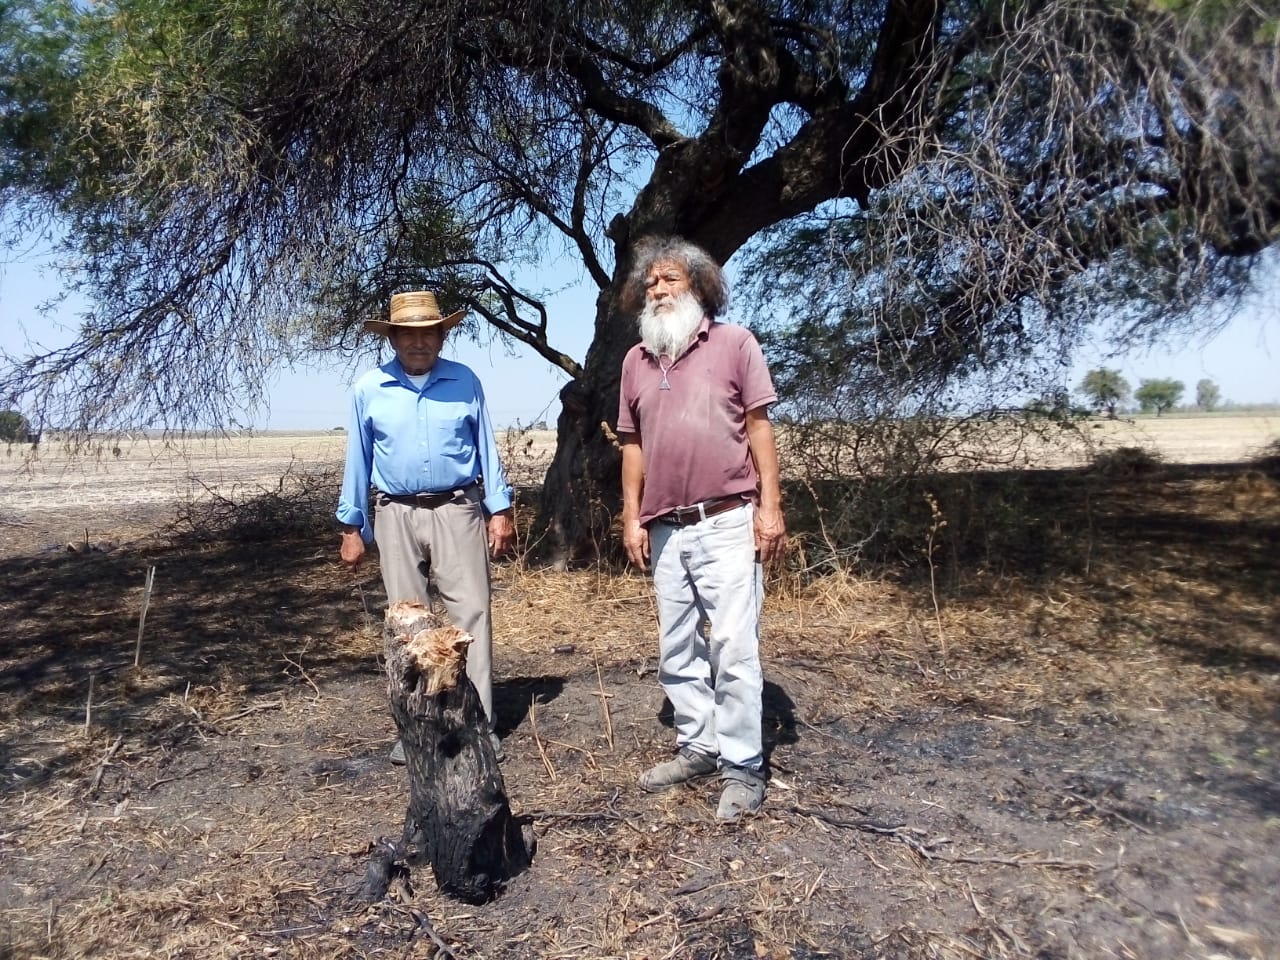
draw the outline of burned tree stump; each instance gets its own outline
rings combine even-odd
[[[479,697],[465,672],[466,651],[472,637],[447,623],[419,603],[399,602],[388,608],[383,629],[390,702],[405,754],[409,785],[409,803],[402,844],[410,865],[430,864],[440,890],[472,904],[492,900],[503,883],[530,865],[533,849],[531,829],[527,836],[511,812],[503,780],[489,737],[489,724]]]

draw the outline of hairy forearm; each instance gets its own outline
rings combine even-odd
[[[630,435],[635,438],[622,441],[622,484],[623,514],[624,518],[637,519],[639,515],[644,483],[644,473],[643,452],[637,436]]]
[[[761,506],[770,509],[781,509],[780,471],[775,438],[771,423],[763,410],[748,412],[746,425],[749,447],[759,477]]]

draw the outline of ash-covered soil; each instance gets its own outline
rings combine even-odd
[[[637,789],[636,775],[671,750],[670,719],[654,675],[652,602],[645,577],[603,567],[557,573],[507,561],[496,568],[498,727],[507,749],[502,776],[515,813],[531,820],[539,842],[533,866],[482,907],[443,898],[424,868],[375,904],[361,899],[371,851],[379,836],[398,836],[406,809],[405,774],[384,760],[394,734],[379,663],[381,594],[373,564],[353,576],[336,562],[336,539],[321,532],[267,541],[145,537],[141,528],[117,530],[109,552],[38,549],[62,538],[31,525],[9,530],[0,584],[0,957],[810,958],[815,957],[1267,958],[1280,956],[1280,614],[1280,497],[1255,478],[1244,502],[1238,476],[1166,474],[1123,483],[1094,510],[1087,562],[1036,573],[968,571],[959,579],[774,576],[767,609],[765,710],[771,783],[764,811],[738,825],[715,822],[715,780],[654,797]],[[156,570],[140,645],[139,617],[147,568]],[[109,527],[104,517],[76,515],[75,526]]]

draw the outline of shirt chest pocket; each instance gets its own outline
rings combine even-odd
[[[466,404],[438,403],[432,404],[426,415],[426,436],[429,447],[434,455],[450,458],[466,457],[470,452],[473,445],[471,438],[473,434]]]

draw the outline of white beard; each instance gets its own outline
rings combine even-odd
[[[656,303],[646,302],[641,314],[639,323],[642,342],[655,355],[666,355],[674,360],[679,358],[692,341],[704,317],[703,307],[691,293],[684,293],[665,304],[662,310],[656,310]]]

